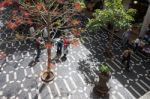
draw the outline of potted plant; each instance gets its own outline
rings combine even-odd
[[[110,70],[108,66],[103,64],[99,67],[100,74],[99,72],[99,81],[95,86],[93,90],[95,93],[96,94],[100,96],[107,96],[108,95],[109,87],[108,89],[107,83],[111,76]]]

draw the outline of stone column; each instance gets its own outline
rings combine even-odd
[[[147,12],[144,18],[143,24],[141,28],[141,30],[139,36],[139,37],[143,37],[145,33],[148,29],[148,25],[150,24],[150,4],[149,7],[148,6]]]

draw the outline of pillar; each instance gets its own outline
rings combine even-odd
[[[143,24],[141,28],[141,30],[139,36],[139,37],[143,37],[145,33],[148,29],[148,25],[150,24],[150,4],[149,7],[148,6],[147,12],[144,18]]]

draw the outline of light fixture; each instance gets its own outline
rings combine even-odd
[[[136,4],[139,2],[136,0],[134,0],[133,3]]]

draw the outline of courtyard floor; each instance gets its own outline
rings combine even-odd
[[[73,47],[71,44],[69,47],[69,52],[67,56],[67,60],[65,61],[54,62],[55,65],[52,67],[52,71],[53,71],[55,75],[55,79],[51,82],[47,83],[42,82],[40,76],[43,71],[47,69],[47,54],[46,49],[43,49],[39,62],[33,66],[30,66],[36,55],[36,52],[33,46],[32,41],[13,41],[9,42],[11,32],[7,31],[0,33],[0,50],[6,53],[6,57],[0,60],[0,99],[136,99],[143,95],[149,91],[150,91],[150,60],[139,53],[136,54],[134,53],[131,58],[131,71],[127,72],[125,69],[125,65],[122,64],[120,56],[123,50],[120,42],[118,39],[114,39],[113,44],[113,51],[116,59],[111,60],[104,56],[103,53],[107,46],[108,37],[107,33],[103,31],[99,31],[99,33],[89,33],[83,34],[82,39],[77,47]],[[107,64],[111,70],[112,76],[108,83],[109,88],[110,86],[109,97],[100,97],[96,96],[93,92],[93,88],[95,84],[98,80],[98,72],[99,74],[98,67],[103,63]],[[54,58],[56,51],[55,46],[52,50],[52,58]]]

